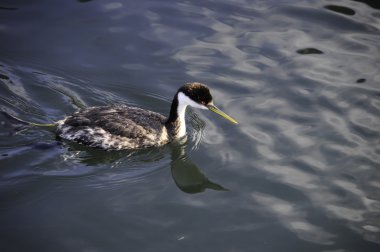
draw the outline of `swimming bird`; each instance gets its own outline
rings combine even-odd
[[[185,113],[187,106],[202,109],[207,109],[218,114],[228,120],[236,124],[239,123],[223,112],[215,106],[209,88],[204,84],[195,82],[186,84],[179,88],[172,101],[170,112],[168,118],[155,112],[125,105],[100,106],[87,108],[80,110],[56,123],[57,129],[57,135],[61,138],[77,142],[90,146],[108,150],[136,149],[161,146],[176,139],[184,137],[186,133]]]
[[[155,112],[135,107],[125,106],[105,106],[85,108],[57,122],[57,135],[61,138],[81,143],[87,145],[107,150],[136,149],[161,146],[186,135],[186,129],[185,114],[187,106],[202,109],[207,109],[215,113],[236,124],[239,123],[223,112],[215,106],[209,89],[205,84],[195,82],[186,84],[179,88],[174,97],[171,106],[169,116],[167,117]]]

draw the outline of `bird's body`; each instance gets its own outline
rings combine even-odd
[[[71,115],[57,122],[57,134],[62,138],[91,146],[108,150],[135,149],[161,146],[175,139],[180,138],[186,135],[185,113],[187,105],[203,109],[209,109],[236,123],[237,122],[216,108],[212,102],[212,97],[206,85],[198,83],[191,83],[183,86],[178,90],[173,99],[169,116],[167,118],[160,114],[147,110],[135,107],[131,107],[123,105],[119,106],[108,106],[92,107],[80,110]]]
[[[131,149],[144,148],[163,145],[171,141],[171,139],[164,124],[166,118],[160,114],[150,111],[135,107],[121,106],[102,106],[88,108],[81,110],[66,118],[58,123],[57,132],[59,136],[65,139],[78,142],[87,145],[104,149]]]

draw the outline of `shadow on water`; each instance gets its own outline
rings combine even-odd
[[[72,158],[87,166],[96,166],[100,164],[109,164],[111,168],[118,168],[115,173],[122,173],[120,178],[140,178],[157,170],[166,168],[167,164],[164,160],[170,155],[170,165],[172,177],[178,188],[183,192],[192,194],[204,192],[206,189],[210,189],[220,191],[227,191],[227,189],[220,185],[209,180],[207,176],[190,158],[186,153],[187,144],[186,140],[171,143],[166,146],[147,149],[115,151],[106,151],[89,147],[74,143],[64,143],[68,146],[67,151],[73,154]],[[110,173],[110,170],[102,170],[100,176],[104,173]],[[39,144],[33,147],[38,147],[43,145]]]
[[[204,192],[207,188],[218,191],[228,191],[224,187],[208,179],[207,175],[194,163],[186,153],[187,144],[184,140],[170,143],[166,146],[154,148],[137,150],[106,151],[89,147],[74,143],[65,143],[68,147],[67,151],[74,154],[70,157],[87,166],[96,166],[100,164],[110,164],[112,168],[118,168],[118,172],[123,173],[121,177],[126,178],[130,177],[135,179],[146,175],[157,170],[168,167],[164,160],[170,155],[170,165],[172,178],[179,189],[184,192],[192,194]],[[99,173],[108,173],[111,171],[103,170]]]
[[[206,175],[202,172],[196,164],[192,162],[186,154],[186,144],[179,142],[174,142],[170,146],[172,152],[171,171],[173,179],[178,187],[184,192],[189,193],[199,193],[204,191],[207,189],[211,189],[219,191],[226,191],[227,189],[220,185],[209,180]]]

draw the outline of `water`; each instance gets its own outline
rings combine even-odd
[[[0,110],[30,121],[43,123],[58,120],[83,106],[126,103],[167,114],[173,94],[186,81],[200,81],[210,85],[216,105],[241,122],[236,126],[206,111],[193,110],[189,115],[189,137],[187,143],[173,143],[161,148],[138,151],[106,152],[58,140],[52,132],[37,128],[12,135],[12,121],[1,115],[0,137],[0,251],[283,251],[378,251],[380,247],[380,112],[380,10],[377,1],[332,0],[328,1],[168,1],[17,1],[3,0],[0,5]]]

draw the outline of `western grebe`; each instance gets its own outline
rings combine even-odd
[[[238,122],[220,110],[213,104],[213,100],[208,87],[200,83],[188,83],[179,88],[173,99],[169,116],[167,118],[158,113],[139,108],[122,105],[114,106],[104,106],[85,108],[57,122],[57,133],[59,137],[94,147],[110,150],[133,149],[145,148],[157,146],[161,146],[175,139],[181,138],[186,135],[185,111],[187,106],[203,109],[208,109],[236,124]]]

